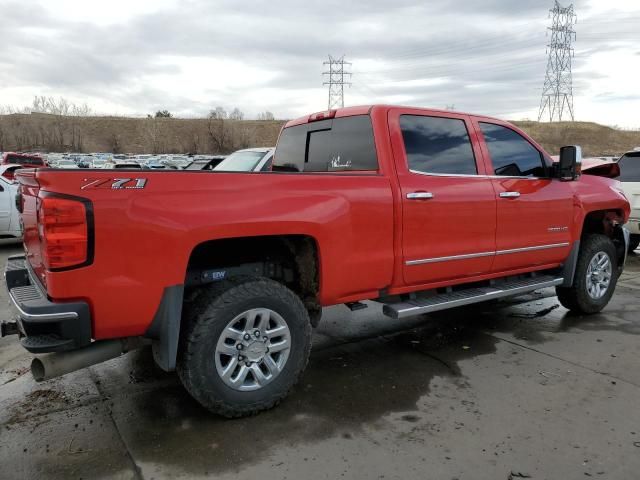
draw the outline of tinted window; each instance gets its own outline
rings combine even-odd
[[[626,154],[619,160],[619,164],[621,172],[619,179],[622,182],[640,182],[640,152],[634,152],[632,153]]]
[[[428,173],[443,174],[465,174],[470,175],[477,174],[476,163],[466,126],[463,120],[438,117],[400,115],[400,125],[404,141],[408,164],[411,170]]]
[[[378,166],[371,121],[368,115],[355,116],[321,121],[287,128],[282,133],[278,142],[273,162],[273,171],[287,171],[322,172],[348,170],[377,170]]]
[[[7,163],[21,164],[30,165],[43,165],[42,159],[38,157],[32,157],[12,155],[7,155]]]
[[[481,122],[480,126],[491,157],[495,175],[506,176],[520,176],[543,177],[546,175],[541,153],[523,137],[516,132],[510,129],[499,125]]]

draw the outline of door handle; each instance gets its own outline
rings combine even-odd
[[[509,191],[505,192],[502,192],[498,195],[502,198],[516,198],[520,197],[520,192],[514,191]]]
[[[429,192],[411,192],[413,193],[408,193],[406,194],[406,198],[410,200],[426,200],[434,198],[434,197],[433,193]]]

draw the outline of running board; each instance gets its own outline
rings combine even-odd
[[[507,281],[496,286],[478,287],[446,293],[394,303],[383,304],[383,313],[391,318],[398,319],[410,316],[428,313],[451,308],[478,303],[489,300],[512,296],[527,293],[542,288],[555,286],[563,283],[564,279],[546,275],[540,275],[531,278]]]

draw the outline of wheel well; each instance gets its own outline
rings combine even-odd
[[[618,210],[600,210],[590,212],[585,216],[581,237],[591,234],[602,234],[607,236],[612,239],[616,248],[618,263],[619,267],[623,265],[626,254],[626,248],[622,226],[624,222],[624,216],[622,212]]]
[[[245,237],[210,240],[197,245],[191,253],[187,268],[185,285],[187,288],[243,275],[253,275],[271,278],[285,285],[300,296],[309,311],[319,308],[318,296],[319,286],[318,247],[314,238],[306,235],[279,235],[271,236]]]

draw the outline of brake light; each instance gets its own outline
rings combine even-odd
[[[43,262],[47,270],[57,270],[81,266],[89,262],[89,228],[87,207],[83,201],[53,196],[44,196],[40,198],[38,213],[38,224],[42,247]]]
[[[336,110],[335,109],[333,110],[329,110],[315,113],[310,115],[308,121],[311,122],[334,118],[336,114]]]

